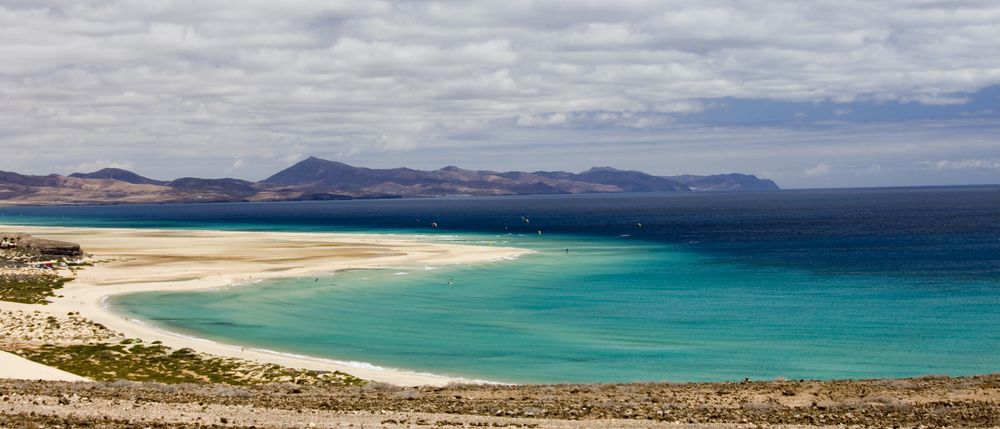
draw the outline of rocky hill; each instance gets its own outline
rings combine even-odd
[[[739,174],[734,173],[732,174],[725,174],[705,176],[690,175],[668,176],[668,179],[681,183],[689,187],[693,191],[772,191],[780,189],[773,181],[765,179],[760,179],[753,175]]]
[[[38,238],[25,233],[12,233],[0,232],[0,250],[15,251],[19,254],[45,259],[67,257],[74,258],[83,256],[83,252],[78,244],[55,240]]]
[[[485,170],[467,170],[452,166],[433,171],[415,170],[406,168],[376,169],[355,167],[342,163],[310,157],[260,182],[266,185],[318,191],[335,191],[350,195],[388,195],[397,194],[403,196],[456,195],[491,195],[620,192],[751,191],[779,190],[778,186],[772,181],[750,175],[736,174],[705,176],[655,176],[643,172],[621,170],[608,167],[598,167],[579,173],[542,171],[534,172],[500,172]]]
[[[319,200],[362,198],[421,197],[461,195],[506,195],[641,192],[769,191],[780,189],[773,181],[742,174],[729,174],[705,176],[657,176],[638,171],[628,171],[605,167],[594,168],[580,173],[554,171],[520,172],[500,172],[484,170],[468,170],[453,166],[431,171],[405,168],[379,169],[356,167],[343,163],[310,157],[259,182],[228,178],[216,179],[182,178],[171,181],[154,180],[126,170],[109,168],[89,173],[75,173],[68,176],[53,175],[33,176],[0,171],[0,204],[91,204]]]
[[[69,177],[89,179],[111,179],[134,184],[140,184],[161,185],[167,182],[147,178],[127,170],[116,168],[105,168],[91,173],[74,173],[69,175]]]

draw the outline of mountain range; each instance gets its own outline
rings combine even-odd
[[[468,170],[453,166],[431,171],[405,168],[379,169],[356,167],[343,163],[310,157],[259,182],[228,178],[219,179],[181,178],[170,181],[154,180],[124,169],[108,168],[89,173],[74,173],[68,176],[55,175],[35,176],[0,171],[0,204],[95,204],[313,200],[449,196],[464,195],[508,195],[628,192],[772,191],[780,189],[773,181],[743,174],[657,176],[637,171],[598,167],[579,173],[557,171],[507,172]]]

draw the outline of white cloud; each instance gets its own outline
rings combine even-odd
[[[873,164],[868,167],[855,172],[855,175],[859,176],[874,175],[882,173],[884,169],[881,164]]]
[[[452,2],[448,1],[288,2],[218,0],[149,2],[120,0],[71,1],[4,2],[0,7],[0,145],[2,168],[47,171],[52,160],[68,166],[99,159],[130,159],[141,167],[184,160],[185,175],[210,175],[239,153],[242,174],[258,174],[306,155],[354,156],[400,154],[440,147],[485,148],[493,155],[501,144],[566,146],[610,127],[619,132],[595,137],[610,145],[644,131],[642,138],[673,143],[676,150],[707,158],[747,152],[738,144],[716,154],[692,151],[697,140],[705,152],[722,143],[701,141],[698,134],[746,141],[744,130],[706,127],[693,132],[675,119],[713,108],[711,99],[722,97],[816,102],[897,101],[939,105],[968,102],[966,93],[1000,83],[1000,3],[985,1],[917,3],[900,0],[816,2],[721,2],[624,0],[613,2],[507,1]],[[881,150],[898,154],[913,149],[885,134],[886,149],[834,141],[823,148],[782,147],[783,153],[816,152],[840,166],[842,153]],[[61,148],[58,152],[27,156],[40,146]],[[468,159],[484,159],[481,151]]]
[[[566,123],[567,119],[567,114],[559,113],[557,114],[527,115],[520,116],[516,121],[517,125],[526,126],[531,126],[558,125]]]
[[[124,161],[114,161],[96,160],[94,161],[78,163],[71,168],[76,172],[88,173],[107,168],[131,169],[135,166],[132,162]]]
[[[919,163],[922,167],[934,170],[979,170],[1000,169],[1000,159],[964,159],[962,160],[948,160],[926,161]]]
[[[969,103],[969,97],[931,94],[919,94],[911,97],[904,98],[904,101],[914,101],[922,104],[946,106],[951,105],[959,105]]]
[[[803,171],[803,175],[816,177],[817,176],[823,176],[829,174],[832,170],[832,166],[825,162],[821,162],[815,166],[807,169]]]
[[[281,162],[282,161],[287,164],[291,164],[295,162],[300,161],[304,158],[303,154],[299,153],[291,153],[281,158]]]

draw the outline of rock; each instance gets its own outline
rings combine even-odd
[[[54,240],[42,239],[32,237],[24,241],[24,245],[31,251],[36,252],[42,256],[63,257],[79,257],[84,254],[78,244]]]
[[[0,241],[8,243],[8,248],[10,243],[16,244],[16,248],[37,256],[57,258],[62,257],[70,257],[75,258],[83,256],[83,252],[78,244],[54,240],[37,238],[28,234],[18,233],[4,233],[0,232]]]

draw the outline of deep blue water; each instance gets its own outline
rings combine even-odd
[[[437,239],[519,246],[540,250],[519,260],[469,267],[397,267],[389,270],[341,273],[322,279],[284,279],[259,285],[205,292],[131,295],[115,301],[120,310],[185,333],[240,344],[415,370],[505,381],[737,380],[746,377],[834,378],[904,376],[932,373],[961,374],[996,372],[1000,362],[1000,186],[708,194],[633,194],[229,204],[0,208],[0,223],[30,223],[50,225],[265,230],[415,232]]]

